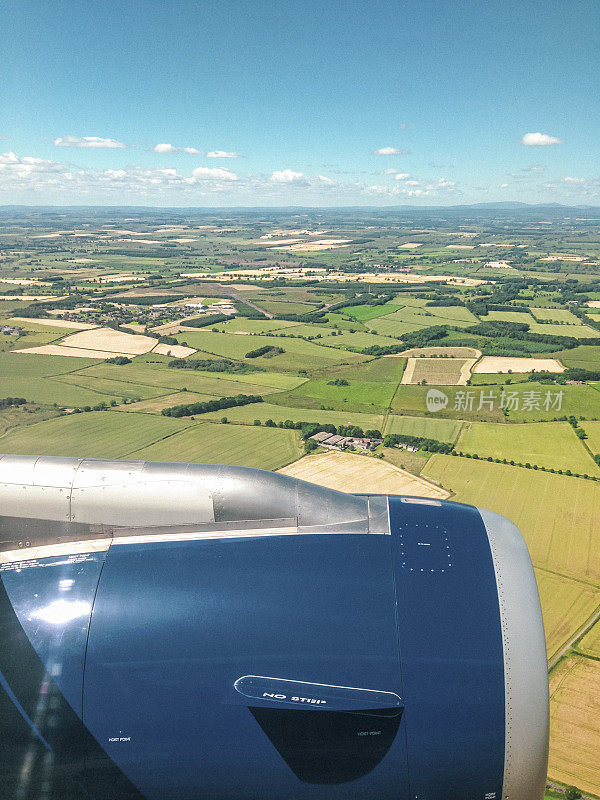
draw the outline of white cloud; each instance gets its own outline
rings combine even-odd
[[[197,150],[196,148],[190,147],[176,147],[169,143],[159,143],[152,148],[154,152],[161,154],[168,153],[185,153],[195,155],[201,155],[201,151]]]
[[[559,138],[538,132],[533,133],[527,133],[521,138],[521,143],[526,146],[545,146],[561,144],[564,143]]]
[[[271,182],[278,184],[283,184],[300,183],[306,180],[303,174],[298,172],[295,172],[289,169],[278,171],[274,171],[270,178]]]
[[[582,178],[570,177],[568,176],[563,178],[563,181],[568,183],[575,184],[582,184],[586,181]]]
[[[315,189],[324,188],[339,187],[340,185],[331,179],[322,175],[306,176],[302,173],[293,171],[289,169],[274,171],[269,178],[270,184],[281,185],[285,185]]]
[[[374,150],[373,154],[381,156],[399,155],[401,152],[400,150],[393,147],[388,146]]]
[[[417,186],[419,185],[419,181],[415,180],[407,180],[405,183],[406,186]]]
[[[385,168],[382,172],[381,174],[388,175],[394,175],[397,173],[397,169],[392,167],[393,168]]]
[[[395,175],[395,180],[402,181],[403,181],[410,177],[409,173],[401,172],[400,172]]]
[[[77,137],[69,135],[64,137],[59,137],[54,140],[54,146],[59,147],[92,148],[96,149],[100,148],[109,149],[122,149],[126,147],[124,143],[108,138],[104,138],[92,136],[84,137]]]
[[[438,187],[445,189],[453,189],[456,185],[455,181],[448,180],[444,178],[440,178],[438,181]]]
[[[25,178],[35,174],[44,174],[61,172],[67,168],[61,163],[33,157],[25,157],[21,158],[17,157],[15,153],[11,151],[0,155],[0,173],[18,178]]]
[[[500,185],[501,190],[502,189],[507,188],[509,184],[508,183],[504,183]]]
[[[231,171],[223,167],[217,168],[197,167],[192,172],[192,177],[198,181],[221,181],[232,182],[238,180],[238,176]]]
[[[431,193],[429,188],[427,189],[401,189],[401,193],[409,197],[418,197],[427,196]]]
[[[239,154],[232,152],[228,152],[220,150],[215,150],[207,153],[207,158],[238,158]]]

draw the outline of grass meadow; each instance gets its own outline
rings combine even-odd
[[[600,476],[600,470],[568,422],[557,422],[526,424],[497,424],[481,422],[466,422],[456,445],[458,450],[481,456],[505,459],[555,469],[569,469],[573,472]]]

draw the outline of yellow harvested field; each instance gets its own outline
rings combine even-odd
[[[544,371],[561,373],[566,369],[560,362],[555,359],[543,358],[529,358],[484,356],[473,368],[473,373],[480,374],[491,374],[506,373],[510,370],[515,373],[524,373],[533,371]]]
[[[494,268],[507,269],[512,267],[507,261],[503,260],[497,260],[495,261],[489,261],[484,263],[484,266],[490,268]]]
[[[138,355],[150,352],[157,344],[157,340],[151,337],[137,334],[130,334],[108,328],[95,328],[95,329],[73,334],[62,341],[62,346],[69,348],[85,349],[109,352],[117,352],[129,355]]]
[[[596,308],[600,308],[600,300],[590,300],[585,304],[589,307]]]
[[[55,295],[0,295],[0,300],[21,301],[41,301],[54,301],[64,299],[63,297],[58,297]]]
[[[1,283],[5,283],[19,285],[30,285],[49,286],[53,284],[47,281],[40,281],[32,279],[19,279],[2,277],[0,280]]]
[[[315,251],[331,249],[342,247],[348,245],[350,240],[342,239],[322,239],[309,242],[302,242],[286,246],[276,247],[273,249],[283,249],[291,251]]]
[[[287,475],[344,492],[406,495],[444,499],[449,498],[449,493],[435,484],[414,475],[393,465],[372,457],[339,452],[329,452],[324,454],[308,455],[278,471]]]
[[[164,242],[163,240],[145,239],[135,239],[136,243],[147,244],[163,244]],[[125,238],[119,238],[114,240],[116,242],[128,242],[132,240]]]
[[[585,654],[600,658],[600,619],[592,627],[579,643],[578,645],[578,649]]]
[[[274,246],[289,245],[298,243],[304,241],[301,239],[293,238],[291,239],[279,239],[271,240],[267,242],[258,242],[262,245]],[[265,237],[259,237],[262,239]]]
[[[471,376],[471,370],[476,360],[475,358],[468,359],[450,358],[446,359],[421,357],[417,358],[409,357],[401,381],[405,385],[411,384],[416,385],[425,380],[427,385],[466,385],[468,380]]]
[[[559,663],[550,675],[550,742],[549,777],[569,785],[576,785],[579,789],[600,796],[600,770],[599,766],[600,740],[600,661],[574,655],[570,655]]]
[[[96,325],[59,319],[45,318],[32,318],[12,317],[10,322],[35,323],[46,326],[82,330],[88,330],[99,327]]]
[[[600,605],[600,588],[536,567],[535,571],[541,603],[545,631],[548,659],[550,660],[570,639],[574,634],[596,611]],[[580,642],[579,648],[586,652],[586,648],[582,647]],[[593,629],[587,636],[591,635]]]
[[[36,354],[56,356],[63,356],[83,358],[94,358],[105,359],[110,357],[123,356],[129,357],[129,353],[110,351],[104,351],[92,349],[84,349],[73,347],[65,347],[61,345],[54,345],[50,344],[17,350],[13,350],[14,353]]]
[[[288,267],[271,266],[240,271],[236,270],[227,270],[227,281],[237,281],[246,282],[251,279],[270,281],[274,279],[303,280],[308,276],[313,280],[326,282],[335,281],[366,283],[412,283],[419,284],[443,281],[451,285],[470,286],[477,286],[487,282],[482,279],[449,275],[424,275],[416,273],[402,274],[390,272],[366,273],[346,273],[318,267]],[[214,273],[198,272],[181,273],[182,277],[189,277],[214,282]]]
[[[538,259],[541,261],[550,262],[558,261],[581,262],[587,259],[582,256],[556,253],[549,256]]]
[[[424,246],[422,245],[424,244],[420,243],[410,242],[406,242],[398,246],[398,249],[413,249]]]
[[[176,358],[184,358],[196,352],[197,351],[193,348],[180,345],[158,344],[152,352],[168,356],[172,356]]]

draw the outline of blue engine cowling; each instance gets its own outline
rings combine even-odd
[[[548,744],[548,696],[545,645],[537,590],[527,550],[517,529],[504,517],[470,506],[421,498],[347,495],[276,474],[236,467],[4,456],[0,461],[0,793],[2,800],[151,800],[336,798],[366,800],[541,800],[544,792]]]

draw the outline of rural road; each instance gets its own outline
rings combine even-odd
[[[598,607],[594,613],[575,633],[552,658],[548,663],[548,670],[552,669],[565,654],[577,639],[581,637],[590,630],[590,629],[600,618],[600,607]]]

